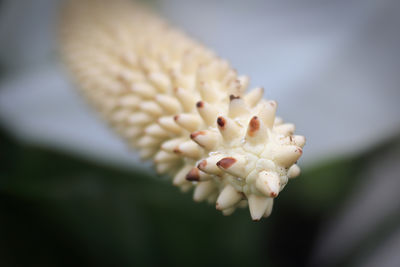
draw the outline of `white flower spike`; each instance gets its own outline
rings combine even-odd
[[[271,214],[273,202],[290,178],[300,175],[300,169],[295,163],[300,158],[305,141],[303,136],[293,135],[295,126],[275,117],[277,102],[263,99],[264,88],[257,88],[247,93],[248,77],[238,75],[227,62],[215,56],[212,52],[173,28],[141,6],[134,4],[128,0],[70,0],[64,8],[61,32],[62,55],[83,93],[114,129],[126,139],[128,144],[139,150],[141,157],[153,160],[157,172],[173,176],[173,184],[186,191],[194,187],[194,201],[212,201],[224,215],[230,215],[238,207],[249,206],[252,219],[258,220]]]

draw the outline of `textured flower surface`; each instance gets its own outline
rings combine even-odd
[[[239,76],[228,62],[219,58],[212,52],[169,25],[143,7],[126,0],[109,1],[101,0],[70,0],[64,8],[61,32],[62,53],[66,63],[85,96],[117,132],[126,139],[127,144],[139,150],[142,159],[152,159],[157,172],[173,177],[173,184],[185,191],[194,188],[194,200],[216,203],[216,208],[226,215],[233,213],[236,208],[249,206],[252,219],[256,220],[270,215],[274,200],[290,179],[300,175],[300,168],[295,164],[302,154],[305,138],[294,134],[295,126],[290,123],[285,123],[275,115],[277,102],[263,99],[263,88],[256,88],[246,93],[249,82],[248,76]]]

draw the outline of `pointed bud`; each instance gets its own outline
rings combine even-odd
[[[152,147],[148,147],[146,148],[142,148],[139,152],[140,157],[142,160],[146,160],[152,158],[157,151],[157,148]]]
[[[264,88],[260,87],[257,87],[248,93],[244,96],[244,100],[248,106],[253,107],[257,105],[263,97],[264,92]]]
[[[276,132],[283,135],[288,136],[293,134],[295,130],[295,125],[291,123],[286,123],[274,127],[275,132]]]
[[[223,137],[225,141],[229,142],[241,136],[241,128],[236,122],[231,119],[226,117],[221,116],[217,118],[217,122],[218,128]]]
[[[295,163],[300,157],[302,154],[302,149],[299,147],[291,145],[287,146],[283,146],[279,149],[275,151],[273,156],[276,162],[284,167],[288,167]]]
[[[242,196],[233,186],[228,184],[223,189],[218,197],[216,204],[216,209],[220,210],[224,210],[232,207],[238,203],[242,198]]]
[[[274,123],[277,105],[276,101],[270,101],[263,103],[262,107],[258,115],[259,118],[263,121],[266,126],[267,127],[271,129]]]
[[[201,97],[204,101],[211,103],[216,102],[218,99],[218,97],[216,97],[216,90],[210,86],[210,84],[203,82],[201,82],[198,87],[200,91]]]
[[[218,114],[218,110],[216,109],[211,105],[206,102],[202,101],[200,101],[196,103],[196,106],[199,114],[205,123],[209,126],[214,125],[215,123],[215,118],[216,118]]]
[[[156,94],[156,90],[154,87],[147,83],[135,83],[131,86],[131,90],[137,95],[143,98],[148,99],[152,99],[154,98]]]
[[[181,88],[177,88],[175,91],[175,93],[184,110],[184,111],[189,112],[194,108],[196,103],[196,99],[193,95],[193,94],[188,91]]]
[[[278,174],[274,172],[261,171],[256,181],[256,187],[260,192],[266,196],[273,198],[277,197],[280,191],[280,180]]]
[[[237,71],[232,69],[230,69],[225,75],[222,80],[222,84],[227,86],[229,92],[232,93],[239,93],[239,88],[237,88],[241,85],[235,81],[237,81]]]
[[[190,158],[197,159],[200,157],[201,153],[199,146],[194,142],[191,140],[189,140],[179,145],[178,147],[174,149],[174,153],[182,155]]]
[[[130,139],[134,139],[138,137],[138,136],[143,134],[143,129],[139,127],[134,126],[130,126],[132,127],[124,128],[122,134],[125,138]]]
[[[111,119],[113,123],[121,123],[125,122],[128,118],[130,118],[131,113],[130,110],[126,109],[120,109],[122,110],[115,111],[115,112],[111,114]]]
[[[268,197],[253,195],[255,194],[252,194],[248,196],[248,203],[251,216],[253,220],[253,221],[257,221],[261,219],[268,207],[270,203],[270,201]]]
[[[139,139],[137,145],[141,148],[152,147],[157,146],[160,142],[161,141],[160,139],[149,136],[143,136],[143,137]]]
[[[158,116],[162,115],[163,112],[161,108],[158,104],[153,101],[146,101],[140,104],[140,106],[141,111],[142,111],[145,113],[147,113],[153,116]]]
[[[221,155],[213,155],[201,161],[200,162],[197,166],[199,169],[206,173],[216,175],[220,175],[222,172],[217,165],[216,165],[218,161],[222,159],[224,157]]]
[[[201,124],[201,120],[199,116],[195,114],[194,114],[185,113],[181,114],[174,116],[174,119],[177,124],[190,132],[196,131],[200,126]]]
[[[185,140],[182,138],[176,138],[167,141],[163,143],[162,142],[161,149],[162,149],[168,152],[174,152],[174,148],[175,149]]]
[[[188,182],[185,183],[179,186],[179,190],[180,189],[182,193],[186,193],[190,191],[191,190],[193,186],[192,183]]]
[[[247,115],[249,112],[245,103],[243,99],[237,96],[231,95],[230,94],[229,113],[229,117],[234,118],[239,117],[245,115]]]
[[[298,165],[297,164],[293,164],[289,169],[287,174],[290,179],[298,177],[300,175],[301,171]]]
[[[214,204],[218,196],[218,190],[215,190],[214,193],[211,194],[207,199],[207,203],[210,204]]]
[[[149,77],[150,80],[158,90],[159,92],[164,93],[168,92],[171,88],[171,82],[168,76],[165,74],[161,72],[151,72],[148,77]]]
[[[240,201],[237,206],[240,208],[247,208],[248,206],[248,201],[245,199],[244,199]]]
[[[177,163],[173,161],[169,162],[161,163],[157,163],[156,165],[156,169],[157,173],[162,174],[166,174],[166,173],[174,171],[176,167]]]
[[[181,109],[181,106],[178,100],[174,97],[164,94],[160,94],[156,95],[155,99],[165,112],[169,114],[174,114],[178,113]]]
[[[272,198],[268,198],[268,202],[266,210],[263,216],[265,218],[269,217],[270,216],[272,212],[274,199]]]
[[[158,119],[158,124],[164,129],[169,132],[171,132],[175,134],[180,134],[182,130],[181,131],[181,127],[178,127],[180,126],[176,124],[173,116],[168,116],[170,117],[165,116],[167,117],[162,117]]]
[[[162,163],[166,162],[175,161],[179,160],[179,158],[176,154],[170,153],[162,150],[158,152],[157,152],[154,158],[154,162],[158,163]]]
[[[194,201],[199,202],[204,200],[213,193],[214,189],[215,191],[216,189],[214,181],[206,181],[202,182],[199,182],[196,187],[194,191],[194,195],[193,197]]]
[[[140,57],[139,59],[139,63],[142,68],[146,73],[156,71],[160,68],[159,67],[156,61],[153,60],[148,57]]]
[[[254,116],[250,121],[248,127],[246,135],[246,141],[247,141],[253,144],[264,144],[265,142],[268,138],[268,133],[267,129],[262,121],[256,116]]]
[[[235,207],[233,207],[226,209],[222,210],[222,214],[225,216],[229,216],[229,215],[233,214],[236,209]]]
[[[247,89],[250,82],[250,81],[249,77],[245,75],[242,75],[237,78],[238,82],[239,80],[240,88],[240,93],[244,93]]]
[[[224,171],[234,176],[238,177],[242,177],[242,178],[247,176],[246,169],[247,160],[242,156],[236,155],[233,157],[226,157],[217,162],[217,166],[223,171]]]
[[[279,117],[275,117],[274,124],[275,125],[279,125],[283,124],[283,119]]]
[[[298,135],[294,135],[293,134],[292,139],[293,144],[297,146],[302,148],[302,146],[303,148],[306,142],[306,138],[303,136]]]
[[[182,167],[174,177],[173,179],[173,183],[175,186],[179,186],[185,183],[187,183],[186,176],[187,174],[193,167],[189,165],[184,165],[186,166]]]
[[[190,53],[185,53],[182,58],[182,62],[181,69],[182,73],[186,74],[191,74],[196,71],[197,66],[197,62],[194,54],[189,52]]]
[[[192,76],[187,76],[182,74],[180,71],[176,70],[172,70],[171,69],[170,74],[172,85],[173,87],[188,88],[192,88],[193,86],[194,80],[193,82]],[[170,68],[171,67],[167,67],[166,69]]]
[[[136,112],[138,113],[133,113],[133,114],[129,116],[128,121],[131,125],[145,125],[152,122],[153,120],[153,118],[145,113],[141,112]]]
[[[123,96],[119,99],[118,104],[122,107],[134,108],[138,106],[139,106],[142,101],[139,97],[132,95],[126,95],[124,96]]]
[[[199,145],[209,150],[213,149],[217,144],[218,142],[219,135],[216,133],[212,131],[207,130],[201,131],[193,132],[189,137]]]
[[[189,181],[197,181],[195,182],[202,181],[206,181],[211,179],[212,177],[209,175],[203,172],[196,167],[194,167],[187,173],[186,178],[186,180]]]
[[[145,129],[145,133],[150,136],[158,138],[167,138],[169,135],[169,133],[160,126],[159,125],[159,124],[154,123],[150,125]]]
[[[226,83],[226,89],[229,95],[241,96],[242,94],[241,89],[241,85],[239,80],[235,79],[231,81]]]

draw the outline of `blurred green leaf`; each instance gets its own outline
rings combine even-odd
[[[275,202],[274,211],[270,218],[257,223],[250,221],[248,210],[240,210],[230,217],[224,217],[211,205],[194,203],[190,194],[183,194],[165,179],[146,173],[117,169],[38,147],[22,145],[3,133],[0,148],[3,163],[0,173],[0,218],[0,250],[4,255],[0,260],[1,266],[133,266],[198,266],[213,265],[246,266],[305,266],[320,225],[326,215],[337,210],[359,181],[359,173],[369,156],[336,159],[305,170],[301,176],[290,183]]]

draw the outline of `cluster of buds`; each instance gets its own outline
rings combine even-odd
[[[249,82],[248,76],[239,76],[227,61],[220,59],[212,52],[173,28],[144,8],[127,0],[70,0],[63,11],[61,34],[62,53],[66,63],[83,93],[111,126],[133,147],[137,149],[143,159],[152,159],[157,173],[173,176],[173,184],[185,191],[194,188],[193,200],[213,202],[224,215],[232,214],[238,207],[249,207],[252,219],[257,220],[270,215],[274,200],[290,179],[300,175],[300,168],[295,164],[302,154],[305,138],[294,134],[295,126],[290,123],[285,123],[275,115],[277,103],[263,98],[263,88],[256,88],[246,93]]]

